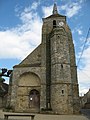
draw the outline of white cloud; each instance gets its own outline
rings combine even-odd
[[[79,94],[80,96],[84,96],[84,94],[85,94],[89,91],[90,87],[89,85],[84,83],[85,84],[80,83],[82,84],[79,84],[79,89],[80,93]]]
[[[70,2],[72,3],[69,3],[65,5],[61,6],[61,8],[60,9],[65,11],[66,16],[69,18],[70,18],[77,14],[81,8],[81,6],[80,2],[78,3]]]
[[[78,67],[78,76],[79,82],[81,86],[80,89],[80,93],[81,93],[85,94],[87,90],[88,91],[90,87],[90,38],[88,38],[87,41],[86,46],[84,50],[83,54],[80,60]],[[83,87],[84,85],[84,89]]]
[[[18,36],[20,35],[14,33],[10,30],[11,31],[0,32],[0,38],[2,38],[2,40],[0,46],[0,58],[15,58],[22,59],[27,53],[27,51],[28,53],[30,49],[30,45],[28,43],[27,38],[26,41],[22,39],[23,34],[22,36]]]
[[[47,17],[51,15],[52,14],[53,6],[45,7],[44,5],[42,8],[44,16],[43,14],[43,17]]]
[[[2,31],[0,31],[0,58],[13,58],[22,59],[28,55],[39,43],[40,45],[41,39],[41,29],[42,23],[40,18],[37,14],[37,12],[35,12],[31,9],[36,9],[38,4],[34,3],[33,4],[30,9],[30,7],[25,8],[23,12],[20,13],[19,11],[18,16],[20,19],[22,24],[19,25],[14,28],[9,29]]]
[[[38,6],[40,3],[41,2],[33,2],[31,9],[36,10]]]
[[[82,30],[78,29],[77,31],[79,35],[82,35],[83,31],[82,33]]]
[[[78,27],[80,28],[75,28],[75,32],[79,33],[78,34],[78,35],[82,35],[83,34],[82,27]]]
[[[72,32],[74,35],[77,31],[78,35],[82,35],[83,33],[83,27],[79,25],[79,26],[74,28],[72,31]]]

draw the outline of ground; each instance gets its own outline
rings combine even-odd
[[[81,109],[81,113],[86,116],[86,117],[90,119],[90,109]]]
[[[88,115],[86,114],[87,112],[87,110],[83,110],[83,115],[53,115],[39,114],[35,114],[35,119],[33,120],[89,120],[90,114],[90,110],[88,110]],[[12,119],[10,116],[9,120],[21,120],[19,119],[24,120],[30,120],[30,118],[28,117],[14,117],[16,118],[12,117]],[[0,120],[4,120],[4,115],[5,111],[4,113],[1,109],[0,112]],[[85,114],[88,116],[84,116],[84,112]],[[89,116],[88,118],[86,117]],[[24,113],[23,112],[23,114],[24,114]]]

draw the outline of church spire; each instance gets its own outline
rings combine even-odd
[[[57,7],[56,3],[54,3],[53,10],[53,14],[58,14]]]

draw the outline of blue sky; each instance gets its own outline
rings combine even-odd
[[[86,93],[90,87],[90,72],[89,74],[90,66],[90,32],[88,36],[88,37],[83,54],[80,60],[79,64],[78,65],[78,61],[82,52],[83,46],[86,39],[87,34],[90,27],[90,0],[0,0],[0,68],[14,69],[13,68],[13,66],[20,63],[23,59],[41,43],[41,38],[42,18],[46,17],[52,14],[52,10],[54,2],[55,1],[57,2],[58,10],[59,13],[67,16],[67,22],[71,29],[73,38],[74,46],[75,46],[76,58],[77,65],[78,77],[80,91],[80,95]]]

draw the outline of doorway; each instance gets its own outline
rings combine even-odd
[[[29,98],[29,108],[30,108],[33,109],[31,108],[35,109],[39,109],[40,107],[40,95],[39,91],[38,91],[35,89],[34,89],[30,91]]]

